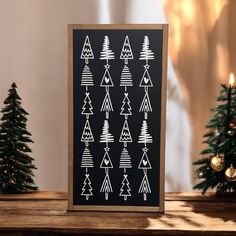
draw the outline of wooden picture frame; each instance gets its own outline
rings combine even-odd
[[[71,211],[123,211],[146,212],[164,212],[164,185],[165,173],[164,169],[165,149],[165,140],[166,106],[166,92],[167,70],[167,61],[168,29],[168,24],[123,24],[119,25],[113,24],[82,24],[78,25],[74,24],[68,25],[68,67],[68,130],[68,155],[69,159],[68,168],[68,210]],[[108,185],[105,186],[104,189],[100,188],[100,193],[97,186],[97,190],[92,188],[90,179],[88,179],[89,174],[92,175],[91,173],[86,174],[89,169],[90,171],[89,165],[93,165],[93,181],[100,181],[100,184],[107,184],[111,179],[105,180],[107,176],[111,175],[108,168],[102,169],[102,162],[95,171],[95,163],[94,165],[89,158],[83,167],[82,160],[78,160],[78,158],[82,158],[81,156],[83,152],[81,147],[77,145],[81,145],[82,139],[81,134],[82,133],[78,134],[78,129],[81,133],[81,124],[90,121],[89,111],[95,115],[98,121],[93,123],[93,130],[95,134],[95,138],[94,139],[99,137],[98,132],[101,134],[103,125],[99,120],[101,116],[102,111],[99,111],[100,107],[93,107],[95,113],[91,112],[91,107],[87,110],[87,114],[85,111],[86,118],[83,117],[81,112],[82,108],[87,109],[81,105],[90,104],[91,101],[97,103],[101,96],[99,94],[93,95],[93,99],[89,99],[87,94],[87,103],[85,101],[85,94],[90,93],[89,96],[97,92],[95,91],[104,91],[104,95],[105,94],[109,93],[109,87],[102,88],[101,80],[105,78],[108,85],[111,81],[109,81],[109,74],[106,78],[105,73],[113,68],[113,71],[115,75],[116,82],[115,86],[111,87],[110,91],[111,95],[115,91],[122,90],[123,88],[120,82],[120,86],[117,82],[121,79],[116,77],[122,73],[122,68],[117,66],[117,69],[114,69],[116,67],[116,63],[120,65],[122,59],[120,52],[115,54],[115,60],[112,61],[111,69],[107,57],[103,57],[104,61],[102,61],[102,56],[96,52],[98,52],[98,46],[100,51],[102,50],[106,40],[110,39],[104,39],[109,36],[111,40],[110,42],[110,46],[113,46],[115,50],[120,46],[120,50],[122,50],[122,46],[126,45],[124,41],[118,43],[118,38],[122,36],[124,40],[129,35],[131,42],[127,41],[132,47],[132,51],[135,51],[137,46],[139,53],[142,49],[142,47],[149,47],[149,38],[145,38],[147,33],[150,38],[150,49],[151,55],[149,58],[153,59],[152,63],[146,60],[146,68],[144,64],[147,56],[142,58],[141,53],[139,58],[137,59],[138,52],[133,53],[136,55],[136,63],[137,65],[139,62],[139,66],[133,65],[132,73],[136,73],[136,69],[140,68],[144,71],[149,69],[149,64],[151,64],[151,68],[153,68],[153,73],[158,73],[158,78],[152,78],[154,84],[158,80],[160,84],[159,93],[151,92],[155,85],[149,89],[150,93],[153,110],[153,115],[156,109],[159,109],[158,112],[154,114],[159,114],[157,118],[158,122],[155,123],[155,118],[154,120],[151,132],[156,133],[158,138],[155,140],[159,140],[155,147],[158,146],[158,154],[156,151],[152,156],[152,160],[157,164],[153,168],[158,168],[156,169],[146,170],[149,168],[142,168],[137,162],[134,169],[127,169],[127,171],[137,169],[131,177],[139,179],[142,172],[141,169],[143,169],[143,177],[142,184],[145,176],[147,177],[149,173],[156,172],[149,175],[150,186],[145,185],[141,190],[141,184],[139,189],[136,187],[133,191],[129,189],[129,183],[127,179],[126,168],[124,168],[124,172],[122,178],[124,177],[123,182],[126,179],[126,194],[123,194],[125,190],[121,187],[120,192],[120,197],[117,196],[119,191],[116,190],[116,197],[114,191],[111,194],[108,189]],[[104,148],[105,152],[104,156],[109,151],[108,144],[109,142],[107,137],[106,142],[106,148],[108,148],[107,152],[104,147],[101,138],[93,143],[89,143],[89,139],[87,135],[86,137],[88,139],[83,139],[84,150],[91,146],[94,148],[92,156],[93,154],[97,157],[92,157],[94,161],[98,159],[101,161],[109,161],[106,159],[102,160],[102,156],[100,155],[96,156],[100,151]],[[124,146],[123,149],[129,148],[129,145],[133,145],[133,153],[135,153],[135,149],[139,149],[144,150],[143,155],[147,152],[146,148],[146,144],[148,137],[145,138],[145,141],[141,140],[139,136],[136,135],[135,141],[127,146],[127,142],[123,142]],[[132,88],[136,89],[136,92],[133,92],[133,98],[135,98],[136,94],[142,94],[138,91],[142,91],[146,94],[148,90],[147,87],[142,88],[140,81],[142,77],[148,81],[148,77],[145,77],[144,74],[140,74],[137,83]],[[132,126],[134,131],[136,132],[134,126],[136,121],[136,117],[142,115],[142,112],[139,112],[137,106],[136,107],[135,114],[137,114],[135,118],[129,125]],[[77,82],[82,79],[81,75],[85,72],[86,68],[89,75],[85,76],[87,79],[89,76],[90,81],[85,80],[85,84],[81,84],[84,82]],[[117,172],[113,175],[119,176],[117,173],[121,173],[121,167],[117,165],[118,161],[116,159],[116,166],[110,172]],[[126,62],[133,57],[125,55],[128,59],[124,61],[124,68],[126,64],[128,67],[131,63],[131,60]],[[122,144],[115,141],[111,144],[111,150],[113,146],[118,149],[120,146]],[[117,121],[113,122],[116,118],[112,117],[111,120],[111,127],[116,128]],[[96,48],[93,49],[94,53],[89,50],[92,48],[85,48],[84,55],[82,56],[85,45],[89,47],[92,45]],[[122,103],[123,97],[119,98],[120,106],[113,107],[115,109],[120,109]],[[78,83],[80,83],[81,87],[84,85],[83,90],[85,92],[81,93],[77,92],[77,90],[81,90]],[[78,177],[82,172],[85,174],[85,180]],[[125,112],[124,120],[128,121],[130,117]],[[152,57],[152,48],[158,49],[154,53],[154,60]],[[87,83],[94,83],[94,87],[87,87]],[[99,66],[99,70],[105,70],[104,76],[100,71],[96,71]],[[100,195],[104,194],[102,190],[106,191],[105,195],[103,200]],[[144,120],[147,118],[143,118],[142,125],[149,123]],[[108,117],[104,117],[104,127],[105,125],[105,120],[110,121]],[[138,197],[143,194],[143,203]],[[97,58],[96,64],[94,61],[92,64],[92,58]],[[112,96],[112,100],[116,101],[117,96]],[[139,127],[137,127],[140,133],[141,124],[139,121]],[[141,155],[132,155],[138,158],[141,159]],[[150,199],[150,205],[148,201],[149,195],[153,202],[153,204]],[[143,164],[147,164],[147,159],[143,160]],[[113,176],[113,183],[116,182],[116,177]],[[106,170],[102,177],[101,170]],[[89,186],[90,189],[84,190],[85,186]],[[93,77],[94,81],[91,80],[91,73],[93,73]],[[94,70],[92,72],[87,68],[90,67]],[[131,200],[130,193],[134,193],[132,194],[133,200]],[[156,67],[161,70],[155,72]],[[100,77],[99,81],[95,81],[95,79]],[[145,148],[140,148],[144,143]],[[158,100],[158,104],[155,104],[155,100]],[[120,186],[123,186],[121,182],[119,178]],[[96,193],[92,194],[92,190],[96,191]],[[104,41],[100,40],[103,35]],[[87,36],[89,36],[90,40],[86,39]],[[105,176],[103,183],[102,182],[103,176]],[[109,42],[105,47],[109,47]],[[115,137],[115,140],[119,139],[119,137]],[[86,173],[85,173],[84,169],[86,165]],[[134,179],[133,184],[137,184]],[[127,96],[124,91],[124,95],[128,97],[129,93]],[[146,191],[148,187],[150,188],[149,191]],[[103,55],[107,56],[109,54],[107,53]],[[106,60],[108,64],[104,65]],[[93,89],[91,93],[89,88]],[[133,99],[134,102],[139,99]],[[85,129],[86,124],[82,130],[86,130]],[[144,41],[139,40],[141,37]],[[87,152],[87,156],[91,156]],[[160,46],[155,46],[156,43]],[[82,102],[81,104],[80,98],[81,97]],[[157,178],[156,179],[155,174],[157,174]],[[158,130],[155,129],[159,126]],[[93,182],[94,185],[98,184]],[[115,71],[119,69],[119,72]],[[106,121],[108,127],[109,129],[108,123]],[[81,188],[78,190],[78,186]],[[110,198],[108,200],[108,194]],[[95,82],[98,84],[96,86]],[[152,114],[148,116],[151,117]],[[121,118],[119,116],[119,121]],[[94,120],[91,118],[92,122]],[[140,192],[138,196],[138,191]],[[110,115],[111,118],[113,115]],[[120,43],[120,45],[116,45]],[[128,86],[130,85],[124,84]],[[133,89],[127,88],[131,90]],[[99,103],[101,103],[101,99]],[[123,127],[124,129],[125,123]],[[94,137],[90,137],[91,139]],[[146,192],[148,193],[146,196]],[[97,60],[101,59],[100,61]],[[80,106],[79,108],[78,103]]]

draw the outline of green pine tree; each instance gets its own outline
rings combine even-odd
[[[213,117],[211,118],[206,126],[208,131],[203,137],[203,143],[208,146],[200,153],[202,157],[194,161],[193,164],[198,166],[197,171],[196,169],[197,176],[200,180],[200,182],[193,186],[193,189],[201,190],[203,194],[210,188],[216,189],[216,193],[227,192],[236,192],[236,182],[234,182],[236,179],[228,180],[225,174],[225,171],[232,166],[236,167],[236,87],[228,87],[225,85],[221,85],[222,89],[217,99],[218,103],[216,107],[212,109],[213,113]],[[222,162],[218,162],[217,169],[212,166],[212,158],[216,156],[220,156]]]
[[[15,83],[12,83],[8,96],[4,102],[5,106],[1,111],[3,115],[1,119],[0,130],[0,191],[3,193],[24,193],[36,191],[38,189],[33,180],[34,175],[32,170],[37,168],[31,163],[34,159],[27,154],[32,152],[30,148],[26,143],[32,143],[31,134],[27,131],[26,124],[27,120],[26,116],[29,114],[21,107],[21,99],[18,94],[16,90],[17,87]]]

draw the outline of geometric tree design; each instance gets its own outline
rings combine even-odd
[[[152,137],[148,132],[148,127],[146,119],[145,121],[144,119],[142,124],[141,131],[141,135],[140,133],[138,143],[144,143],[146,147],[147,142],[148,143],[152,143],[153,141]]]
[[[106,60],[107,62],[108,65],[108,60],[113,59],[115,59],[113,51],[109,48],[110,42],[108,36],[106,36],[104,37],[103,48],[100,55],[100,60]]]
[[[86,92],[85,94],[86,96],[84,100],[84,104],[82,108],[82,113],[80,114],[85,115],[86,115],[87,119],[89,118],[89,115],[93,115],[93,108],[91,104],[91,100],[89,96],[89,92]]]
[[[153,54],[152,50],[149,49],[149,40],[148,36],[144,36],[144,40],[142,50],[140,53],[140,57],[139,60],[146,60],[146,64],[148,64],[148,60],[153,60],[154,58],[154,52]]]
[[[125,87],[125,91],[126,91],[126,87],[129,86],[133,86],[132,77],[132,76],[129,69],[127,65],[125,65],[123,69],[121,74],[120,85],[121,86]]]
[[[111,76],[108,69],[106,69],[103,76],[102,80],[100,84],[101,87],[113,87],[114,85],[113,81],[112,80]]]
[[[100,143],[104,143],[108,144],[109,143],[114,142],[114,138],[113,136],[109,131],[109,124],[107,120],[104,120],[104,125],[102,130],[102,134],[100,136]]]
[[[89,174],[85,174],[85,179],[83,183],[84,183],[83,188],[82,186],[82,191],[81,196],[85,196],[87,201],[88,199],[89,201],[89,197],[92,196],[93,196],[92,190],[93,190],[91,186],[91,182],[89,178]]]
[[[85,59],[85,63],[88,64],[88,59],[94,59],[93,51],[92,50],[88,35],[87,35],[85,39],[83,47],[80,58],[83,59]]]
[[[125,115],[126,119],[128,115],[132,115],[131,111],[132,109],[130,105],[130,101],[128,97],[128,93],[124,93],[125,96],[122,102],[123,104],[121,108],[120,116],[121,115]]]
[[[107,168],[105,169],[109,168],[113,168],[113,166],[110,158],[108,153],[109,149],[107,146],[106,148],[103,149],[105,149],[105,153],[101,162],[100,167],[101,168]]]
[[[144,73],[140,82],[139,87],[153,87],[153,84],[149,73],[147,69],[145,69]]]
[[[81,168],[86,168],[86,172],[87,172],[87,168],[92,168],[94,167],[93,162],[93,161],[90,151],[86,146],[85,148],[82,155],[81,164]]]
[[[113,192],[112,187],[108,173],[106,173],[106,174],[101,187],[100,192],[104,192],[105,194],[105,200],[108,200],[108,194],[111,192]]]
[[[129,184],[128,177],[127,179],[128,175],[126,174],[124,174],[124,179],[123,177],[122,185],[120,189],[120,194],[118,195],[124,197],[125,202],[126,201],[128,196],[131,196],[130,190],[131,191]]]
[[[81,86],[86,86],[86,92],[88,87],[89,86],[94,86],[93,80],[93,76],[88,65],[85,65],[83,69],[81,80]]]
[[[147,119],[148,112],[152,112],[152,109],[148,93],[145,93],[145,95],[143,99],[140,107],[139,112],[144,112],[145,119]]]
[[[146,174],[145,173],[142,181],[138,192],[141,193],[143,193],[144,202],[145,201],[147,200],[147,193],[151,193],[151,189],[150,187],[148,178]]]
[[[141,169],[146,169],[144,170],[148,169],[152,169],[150,162],[148,158],[147,153],[148,149],[146,148],[147,147],[143,148],[143,155],[140,161],[138,168]]]
[[[124,123],[121,133],[120,137],[119,142],[123,142],[124,143],[124,147],[128,146],[127,145],[127,142],[132,142],[132,138],[130,132],[128,124],[128,121],[126,120],[125,119]]]
[[[89,120],[86,120],[86,121],[83,131],[81,139],[81,142],[85,142],[85,144],[87,147],[89,142],[94,142],[94,140],[92,132],[90,127]]]
[[[111,99],[109,93],[106,93],[105,97],[102,104],[100,111],[105,111],[106,113],[106,119],[110,118],[109,117],[109,112],[113,111],[113,107],[111,101]]]
[[[132,168],[131,160],[131,156],[129,154],[127,149],[125,148],[123,148],[120,159],[120,163],[119,168],[124,168],[124,173],[125,171],[125,169],[128,168]]]
[[[127,36],[126,35],[125,39],[122,49],[120,57],[120,59],[124,59],[125,60],[125,64],[128,64],[128,59],[133,59],[133,56],[129,40],[129,37]]]

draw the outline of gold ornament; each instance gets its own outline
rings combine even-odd
[[[227,168],[225,172],[225,176],[228,181],[232,182],[236,181],[236,171],[232,164],[231,165],[229,168]]]
[[[217,154],[217,155],[212,157],[210,163],[211,168],[215,171],[218,172],[222,171],[223,170],[225,166],[225,162],[224,157]]]

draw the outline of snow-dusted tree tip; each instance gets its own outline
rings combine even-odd
[[[87,64],[88,60],[89,59],[94,59],[94,55],[91,47],[90,41],[88,35],[87,35],[85,39],[83,47],[80,58],[83,59],[87,60],[86,61]]]
[[[143,120],[142,126],[141,129],[141,135],[140,133],[138,143],[144,143],[144,144],[148,143],[152,143],[153,141],[152,137],[148,132],[148,125],[146,120]]]
[[[89,149],[86,147],[85,148],[82,155],[81,164],[81,168],[92,168],[94,167],[93,162],[92,156]]]
[[[100,137],[100,143],[109,143],[114,142],[114,138],[112,134],[109,131],[109,125],[108,120],[104,120],[104,123],[101,136]]]
[[[121,74],[120,85],[120,86],[124,86],[122,87],[127,86],[127,87],[129,86],[133,86],[132,78],[132,74],[131,74],[128,66],[126,65],[125,64]]]
[[[149,40],[148,36],[144,36],[144,40],[142,50],[140,53],[140,57],[139,60],[146,60],[146,62],[149,60],[153,60],[154,58],[154,54],[150,48],[149,50]]]
[[[132,168],[131,157],[129,154],[127,149],[125,148],[123,148],[120,159],[119,168],[124,168],[124,169],[128,168]]]
[[[110,37],[106,36],[104,38],[103,46],[100,56],[100,60],[107,60],[108,63],[108,60],[115,59],[114,53],[110,48],[110,43],[109,38]]]
[[[81,86],[94,86],[93,77],[93,76],[88,65],[85,65],[83,69],[81,80]]]
[[[125,59],[125,63],[127,64],[128,63],[128,59],[132,59],[134,58],[133,55],[129,40],[129,38],[130,37],[126,36],[124,42],[121,52],[120,57],[120,59]]]

